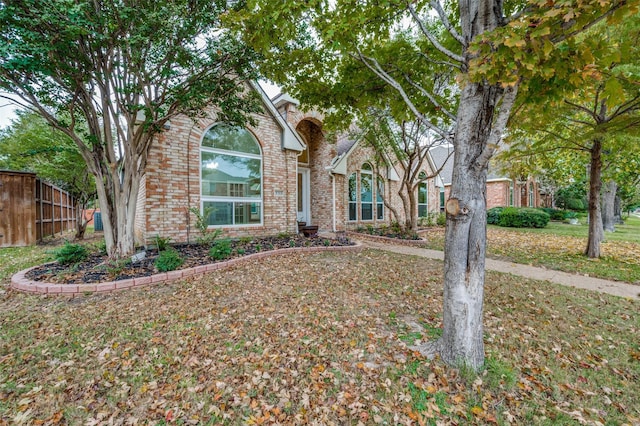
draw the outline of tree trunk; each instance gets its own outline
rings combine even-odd
[[[606,232],[615,232],[615,201],[617,189],[617,185],[615,181],[611,180],[604,185],[604,189],[602,195],[602,202],[601,204],[602,210],[603,230]]]
[[[624,224],[624,220],[622,218],[622,201],[620,197],[616,191],[616,195],[614,201],[614,223],[619,225],[623,225]]]
[[[76,233],[74,237],[75,240],[83,240],[89,220],[86,220],[83,213],[86,208],[86,202],[81,203],[76,203]],[[93,219],[93,213],[92,216]]]
[[[139,186],[142,175],[140,167],[129,172],[129,176],[125,176],[121,184],[119,174],[116,170],[104,179],[101,172],[95,173],[98,199],[102,216],[105,241],[108,255],[113,258],[122,258],[132,255],[135,250],[135,216]],[[125,163],[125,169],[129,165]]]
[[[589,200],[589,223],[588,240],[585,255],[590,258],[600,258],[600,245],[604,237],[601,209],[600,208],[600,195],[602,184],[601,178],[602,166],[602,140],[595,139],[590,151],[591,155],[591,160]]]
[[[457,118],[457,130],[454,143],[454,162],[451,192],[446,204],[447,219],[445,236],[443,334],[439,343],[439,351],[442,358],[449,365],[465,364],[477,371],[484,363],[483,326],[482,318],[484,289],[486,238],[486,180],[488,159],[480,160],[485,149],[492,129],[496,105],[503,92],[499,86],[475,83],[468,83],[462,91]]]
[[[412,232],[417,232],[417,221],[418,217],[417,206],[417,199],[416,195],[415,190],[412,189],[410,185],[407,185],[408,189],[409,213],[407,217],[407,231]]]

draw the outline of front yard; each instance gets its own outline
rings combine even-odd
[[[442,263],[367,249],[359,253],[296,254],[262,260],[198,278],[136,291],[71,299],[31,296],[8,290],[0,292],[0,424],[171,424],[420,424],[637,424],[640,420],[640,387],[640,323],[639,302],[492,273],[487,274],[485,313],[487,368],[480,376],[443,367],[439,360],[428,361],[406,347],[418,340],[438,337],[441,326]],[[5,268],[18,268],[2,262],[3,277],[9,276]]]
[[[627,220],[625,225],[617,226],[616,233],[605,233],[606,240],[602,245],[603,256],[599,259],[588,259],[583,254],[586,247],[588,229],[586,224],[572,225],[551,221],[545,229],[528,229],[506,228],[489,225],[487,231],[487,257],[574,273],[585,274],[589,276],[615,280],[640,285],[640,219],[632,217]],[[444,246],[444,228],[432,228],[421,234],[427,239],[427,248],[442,250]]]

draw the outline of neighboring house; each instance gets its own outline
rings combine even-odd
[[[510,206],[519,207],[544,207],[548,206],[548,198],[546,194],[542,193],[534,177],[528,177],[525,179],[513,179],[502,174],[496,173],[490,165],[487,177],[486,194],[487,208]],[[443,167],[440,173],[444,186],[441,190],[440,205],[444,207],[444,202],[449,196],[451,185],[453,170],[453,147],[440,146],[432,149],[430,153],[437,168]]]
[[[392,223],[393,218],[383,202],[383,196],[395,207],[402,206],[396,191],[399,183],[398,172],[391,164],[377,170],[372,149],[348,139],[346,135],[332,136],[323,131],[324,116],[316,111],[304,112],[298,109],[298,102],[286,95],[278,95],[272,102],[256,83],[250,86],[261,95],[264,112],[252,115],[256,125],[238,129],[217,121],[215,109],[209,109],[205,117],[195,121],[185,116],[171,120],[167,130],[158,137],[151,149],[139,195],[136,216],[136,238],[139,243],[147,243],[156,236],[168,237],[176,242],[193,241],[198,237],[194,216],[188,209],[195,207],[202,211],[210,210],[209,223],[211,229],[219,228],[228,237],[270,235],[297,232],[298,222],[319,226],[319,231],[342,231],[366,224],[375,226]],[[438,191],[432,179],[419,187],[420,212],[438,211]],[[433,166],[426,164],[424,172],[430,175]]]

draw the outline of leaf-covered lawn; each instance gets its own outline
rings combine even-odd
[[[638,302],[495,274],[487,274],[485,314],[487,369],[479,376],[445,367],[439,360],[428,361],[406,347],[421,339],[436,338],[441,330],[442,263],[367,249],[361,253],[325,253],[272,258],[195,279],[139,291],[69,300],[38,297],[7,291],[0,301],[0,424],[110,424],[304,424],[577,424],[618,424],[639,422],[640,323]]]
[[[628,241],[607,241],[601,244],[602,255],[601,259],[589,259],[583,255],[587,241],[586,237],[577,237],[544,232],[537,230],[519,230],[489,226],[487,230],[487,256],[492,258],[537,266],[542,266],[552,269],[575,273],[586,274],[590,276],[621,281],[640,285],[640,243]],[[421,233],[428,240],[427,247],[442,250],[444,245],[444,228],[433,228]]]

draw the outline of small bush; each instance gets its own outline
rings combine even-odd
[[[487,211],[487,223],[490,224],[496,225],[499,223],[500,217],[501,214],[504,209],[504,207],[495,207],[488,210]]]
[[[164,272],[173,271],[183,264],[184,260],[176,250],[172,248],[168,248],[168,249],[161,252],[156,259],[154,263],[159,272]]]
[[[444,213],[439,213],[436,220],[436,224],[439,226],[445,226],[446,224],[446,214]]]
[[[586,210],[586,206],[583,200],[581,199],[569,199],[566,201],[566,205],[568,209],[578,211],[582,211]]]
[[[100,255],[107,255],[106,241],[103,239],[93,245],[95,249]]]
[[[210,257],[215,260],[222,260],[226,259],[230,257],[232,252],[231,241],[228,239],[224,239],[218,241],[213,244],[209,252]]]
[[[158,251],[162,251],[166,250],[172,238],[168,237],[162,237],[158,235],[153,239],[155,240]]]
[[[75,264],[80,262],[84,260],[88,257],[89,253],[85,246],[78,244],[72,244],[67,241],[62,247],[54,252],[54,256],[57,262],[64,265],[71,264]]]
[[[112,277],[116,277],[124,271],[128,267],[131,265],[131,259],[126,258],[128,259],[109,260],[104,264],[106,272]]]
[[[548,223],[551,217],[546,213],[534,208],[521,208],[507,207],[501,212],[498,225],[505,227],[528,228],[544,228]]]
[[[426,216],[420,217],[418,219],[418,225],[422,227],[432,227],[438,224],[438,223],[440,219],[441,213],[437,212],[429,212]]]
[[[543,211],[548,214],[549,214],[551,220],[557,221],[561,221],[565,219],[566,212],[563,210],[552,208],[542,207],[537,209]]]

